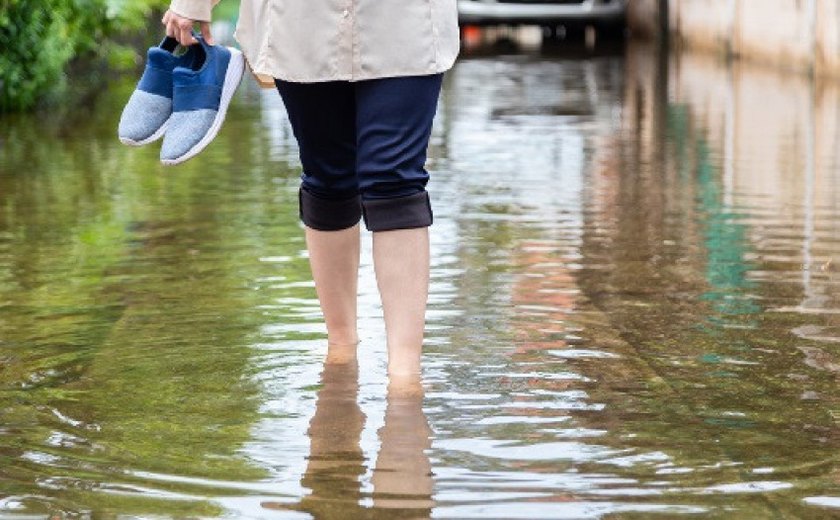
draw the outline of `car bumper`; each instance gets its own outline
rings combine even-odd
[[[626,7],[625,0],[613,0],[606,4],[590,0],[586,0],[578,4],[532,4],[510,3],[482,0],[458,0],[459,20],[464,23],[515,23],[570,22],[585,22],[612,21],[620,19],[625,15]]]

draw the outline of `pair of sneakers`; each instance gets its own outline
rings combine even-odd
[[[195,35],[198,44],[182,48],[174,38],[166,37],[159,46],[150,48],[147,54],[146,68],[135,90],[124,108],[119,122],[118,133],[120,141],[130,146],[142,146],[164,137],[160,154],[161,163],[171,165],[186,161],[199,153],[214,139],[222,125],[229,104],[241,80],[244,69],[244,59],[240,51],[228,47],[208,45],[199,35]]]

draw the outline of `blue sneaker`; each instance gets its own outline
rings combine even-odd
[[[208,45],[200,36],[195,36],[199,43],[193,46],[198,56],[189,66],[177,66],[173,72],[173,112],[162,145],[160,157],[164,165],[178,164],[192,158],[204,149],[217,135],[224,120],[228,106],[241,80],[244,70],[244,58],[240,51],[228,47]]]
[[[159,46],[150,48],[147,53],[146,68],[135,90],[132,94],[123,110],[118,127],[118,135],[121,142],[133,146],[141,146],[154,141],[163,136],[172,112],[172,71],[177,66],[190,66],[198,54],[190,47],[180,57],[174,54],[179,43],[173,38],[165,37]]]

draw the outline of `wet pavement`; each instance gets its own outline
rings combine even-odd
[[[661,58],[649,46],[590,53],[506,42],[469,49],[447,77],[429,152],[433,207],[431,292],[424,366],[425,397],[387,394],[384,333],[371,262],[369,233],[363,233],[358,364],[323,366],[326,343],[297,214],[298,154],[278,95],[244,83],[216,142],[197,159],[175,169],[158,166],[157,147],[128,149],[114,135],[121,105],[133,88],[130,81],[113,86],[87,105],[50,116],[6,117],[0,127],[0,518],[93,517],[366,518],[834,518],[840,511],[840,85],[696,55]]]

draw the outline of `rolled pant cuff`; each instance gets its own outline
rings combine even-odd
[[[422,191],[411,195],[394,198],[362,200],[363,215],[366,227],[371,231],[380,231],[426,227],[430,226],[434,220],[428,192]]]
[[[361,200],[359,195],[344,199],[333,200],[317,197],[301,187],[299,191],[299,210],[300,218],[307,227],[323,231],[335,231],[349,228],[358,223],[362,215]]]

